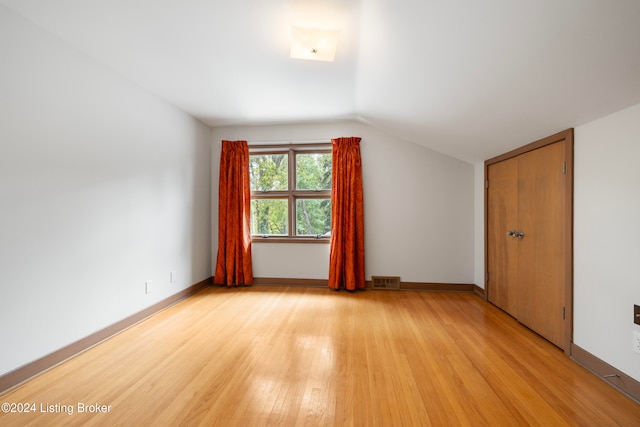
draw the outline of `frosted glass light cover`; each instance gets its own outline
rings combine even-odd
[[[325,61],[333,61],[335,57],[337,42],[340,34],[340,30],[325,30],[314,28],[305,28],[292,26],[291,31],[292,40],[290,54],[291,58],[312,60]]]

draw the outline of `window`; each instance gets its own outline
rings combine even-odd
[[[251,232],[255,242],[268,239],[272,241],[329,241],[331,226],[331,144],[287,144],[286,145],[250,146],[249,164],[251,187]]]

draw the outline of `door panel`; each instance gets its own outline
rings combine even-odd
[[[518,226],[525,236],[517,239],[518,247],[518,320],[558,346],[563,347],[564,327],[563,315],[565,280],[565,246],[564,201],[565,177],[563,170],[565,143],[561,141],[523,154],[518,157]]]
[[[489,184],[487,191],[487,296],[488,300],[516,318],[522,323],[548,340],[566,351],[570,342],[570,320],[564,320],[564,308],[571,302],[571,271],[570,214],[571,180],[565,173],[563,165],[572,150],[572,139],[559,138],[547,143],[535,143],[510,157],[500,157],[487,163],[486,174]],[[516,237],[509,236],[507,232],[524,233]]]
[[[490,183],[487,197],[488,209],[488,264],[487,268],[488,276],[488,300],[516,318],[518,317],[517,290],[517,255],[513,252],[516,248],[514,238],[507,235],[507,231],[515,230],[517,225],[518,195],[517,187],[518,165],[517,157],[488,166],[487,177]]]

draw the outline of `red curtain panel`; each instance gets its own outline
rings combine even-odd
[[[214,284],[218,284],[230,286],[237,285],[247,285],[253,283],[252,268],[250,220],[250,200],[249,153],[247,141],[229,141],[223,140],[222,145],[220,164],[218,232],[218,246],[217,259],[214,278]]]
[[[360,147],[361,138],[357,137],[332,139],[332,223],[330,253],[329,287],[333,289],[340,289],[353,290],[365,288],[364,248],[364,227],[362,173]]]

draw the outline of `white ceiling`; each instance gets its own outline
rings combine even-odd
[[[126,77],[211,126],[359,119],[400,137],[472,163],[480,161],[567,128],[577,126],[640,102],[640,0],[183,0],[0,0],[3,4]],[[290,25],[340,28],[342,33],[334,63],[289,59]]]

